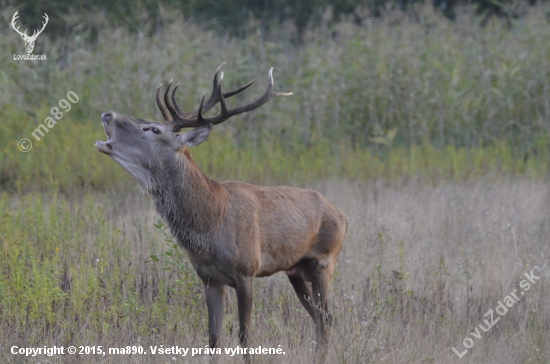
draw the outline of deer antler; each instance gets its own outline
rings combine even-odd
[[[182,117],[186,119],[197,117],[198,112],[185,113],[180,110],[175,100],[175,93],[179,83],[175,87],[172,93],[172,99],[173,107],[168,98],[168,94],[171,86],[172,80],[169,83],[164,95],[164,100],[173,118]],[[218,86],[218,72],[225,63],[224,61],[217,69],[214,76],[212,92],[207,102],[203,107],[203,113],[208,111],[219,102],[219,97],[217,92]],[[156,94],[156,101],[165,121],[169,122],[173,121],[168,116],[165,108],[160,99],[160,92],[162,84],[160,84]],[[248,88],[256,80],[253,80],[246,85],[241,87],[240,88],[223,94],[224,97],[230,97]]]
[[[218,67],[214,76],[213,87],[211,95],[206,103],[204,103],[205,95],[203,95],[198,111],[190,113],[183,113],[178,107],[174,96],[179,83],[175,87],[172,93],[172,102],[171,104],[168,95],[172,81],[169,83],[164,95],[164,101],[172,117],[171,121],[167,114],[166,110],[160,99],[161,84],[157,90],[156,97],[157,104],[163,115],[165,121],[173,125],[172,132],[178,132],[183,128],[196,127],[208,124],[216,125],[223,122],[233,116],[242,113],[258,108],[273,98],[279,96],[289,96],[293,93],[277,93],[273,92],[273,81],[272,72],[273,68],[270,69],[269,76],[270,81],[267,90],[261,98],[247,105],[231,109],[227,109],[225,98],[232,96],[248,88],[255,80],[240,88],[226,93],[222,93],[221,86],[223,79],[223,71],[218,82],[218,73],[223,64]],[[217,116],[210,118],[204,118],[202,113],[205,113],[218,103],[220,101],[221,111]]]
[[[45,20],[45,22],[42,22],[43,25],[41,30],[37,31],[35,30],[33,33],[32,39],[33,38],[39,37],[37,36],[42,33],[42,32],[45,28],[48,22],[49,18],[47,14],[45,12],[43,17]],[[36,31],[36,35],[35,33]]]
[[[12,18],[11,24],[14,30],[21,35],[24,39],[29,40],[33,40],[37,38],[40,33],[44,30],[48,22],[49,18],[46,13],[45,13],[43,17],[46,21],[41,23],[43,24],[41,31],[34,30],[32,35],[28,36],[26,32],[27,28],[23,33],[19,31],[19,27],[18,25],[16,29],[16,20],[19,18],[18,11],[16,11]]]
[[[27,30],[23,33],[18,30],[19,28],[19,26],[16,28],[15,24],[16,20],[19,16],[18,15],[18,11],[16,11],[12,18],[11,24],[14,30],[22,36],[22,37],[27,38],[28,38],[28,35],[26,33]]]

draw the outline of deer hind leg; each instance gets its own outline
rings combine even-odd
[[[248,277],[249,278],[244,278],[238,281],[236,287],[235,286],[237,296],[239,320],[240,325],[239,336],[240,343],[243,348],[248,348],[249,333],[250,327],[252,304],[252,278]],[[249,364],[251,360],[248,353],[244,355],[245,363]]]
[[[294,289],[301,303],[308,313],[313,319],[316,323],[316,309],[312,306],[313,300],[312,302],[313,297],[312,292],[311,285],[306,282],[303,277],[298,274],[295,274],[287,276]]]
[[[324,363],[325,361],[328,350],[329,338],[329,328],[332,322],[332,318],[328,310],[327,300],[328,298],[328,292],[332,276],[334,265],[322,261],[312,260],[309,265],[312,279],[312,299],[315,306],[314,310],[316,327],[317,346],[316,349],[316,363]]]
[[[225,286],[217,284],[205,283],[205,293],[208,311],[209,323],[208,321],[209,335],[209,343],[211,348],[216,348],[220,337],[223,322],[225,301]]]

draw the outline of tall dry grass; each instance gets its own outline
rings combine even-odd
[[[475,346],[461,359],[467,362],[500,363],[544,363],[549,355],[550,289],[548,269],[533,272],[541,277],[493,328],[486,333],[480,330],[481,341],[468,334],[485,319],[484,314],[517,288],[524,273],[545,265],[550,256],[549,191],[547,183],[537,180],[511,178],[430,185],[413,181],[400,186],[388,186],[382,181],[360,184],[337,180],[311,184],[344,210],[349,220],[349,231],[340,256],[330,294],[330,308],[335,317],[330,346],[330,362],[347,363],[385,362],[446,363],[461,362],[450,347],[463,350],[463,338],[472,337]],[[148,197],[133,189],[120,196],[87,195],[84,200],[36,195],[0,198],[3,216],[0,226],[3,247],[0,262],[1,355],[5,363],[20,363],[22,359],[9,353],[10,346],[77,345],[102,345],[106,348],[133,345],[156,345],[205,348],[207,319],[201,285],[184,255],[155,224],[157,219]],[[313,323],[302,308],[283,273],[254,281],[253,346],[284,347],[285,356],[258,356],[255,363],[308,362],[313,361],[314,339]],[[232,290],[228,293],[222,347],[238,346],[236,298]],[[172,362],[172,356],[106,356],[100,362],[157,363]],[[207,357],[176,358],[174,362],[207,362]],[[97,356],[79,356],[79,363],[97,362]],[[74,357],[55,357],[54,362],[74,362]],[[242,360],[221,355],[220,363]]]

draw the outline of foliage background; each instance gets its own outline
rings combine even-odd
[[[490,170],[546,175],[550,125],[549,82],[550,34],[544,5],[511,22],[494,16],[485,22],[468,6],[454,23],[426,6],[413,6],[416,18],[395,9],[378,18],[366,15],[359,24],[351,20],[335,22],[329,13],[317,25],[310,23],[301,33],[291,20],[265,34],[261,22],[250,18],[243,27],[244,38],[191,21],[177,10],[158,5],[159,14],[144,13],[148,20],[137,29],[117,24],[93,12],[65,15],[66,33],[41,33],[34,54],[48,53],[48,62],[13,62],[13,54],[23,52],[22,41],[8,25],[15,7],[1,12],[6,22],[0,42],[1,79],[0,100],[3,162],[0,166],[0,187],[12,191],[47,188],[52,179],[63,190],[82,187],[105,188],[110,181],[129,180],[115,165],[108,163],[92,148],[95,140],[103,138],[98,115],[109,109],[145,118],[160,120],[154,101],[156,86],[173,78],[182,84],[178,99],[185,109],[197,108],[201,92],[208,92],[213,72],[221,62],[227,61],[225,84],[228,89],[258,78],[257,82],[247,94],[230,101],[232,105],[245,102],[264,90],[268,68],[275,66],[276,89],[295,92],[293,97],[277,100],[255,112],[217,128],[211,143],[195,151],[202,167],[215,178],[236,178],[261,183],[304,182],[335,173],[353,178],[421,176],[430,179],[462,177]],[[72,89],[82,99],[43,140],[35,143],[33,151],[27,154],[18,151],[16,142],[29,134],[50,115],[50,111]],[[291,168],[297,163],[308,168]],[[302,41],[293,42],[298,33]]]

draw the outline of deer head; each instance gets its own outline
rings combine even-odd
[[[46,12],[44,16],[45,22],[41,23],[43,24],[42,29],[38,30],[34,30],[31,36],[27,35],[27,29],[23,32],[19,31],[19,25],[16,29],[16,23],[15,25],[16,20],[19,16],[18,15],[18,11],[16,11],[12,18],[11,24],[14,30],[19,33],[25,42],[26,51],[29,55],[34,49],[35,42],[38,36],[44,29],[47,24],[49,19]]]
[[[274,97],[291,95],[293,93],[274,93],[273,88],[272,68],[269,72],[269,85],[263,96],[252,103],[229,110],[224,99],[243,91],[251,85],[253,81],[242,87],[226,93],[222,92],[223,71],[218,80],[218,73],[223,64],[215,72],[212,91],[209,99],[205,102],[204,94],[199,108],[196,112],[185,113],[180,110],[175,100],[175,93],[179,84],[175,86],[172,92],[170,102],[169,95],[172,80],[164,93],[164,106],[160,98],[162,83],[156,91],[156,102],[164,118],[165,123],[158,123],[153,121],[131,117],[117,112],[111,111],[102,114],[102,121],[108,140],[95,142],[99,151],[110,156],[138,181],[138,183],[149,191],[156,185],[162,175],[159,171],[180,149],[186,146],[196,146],[203,142],[208,136],[214,125],[222,123],[231,117],[260,107]],[[218,103],[222,107],[219,114],[209,119],[203,115]],[[195,128],[187,132],[180,133],[182,128]]]

